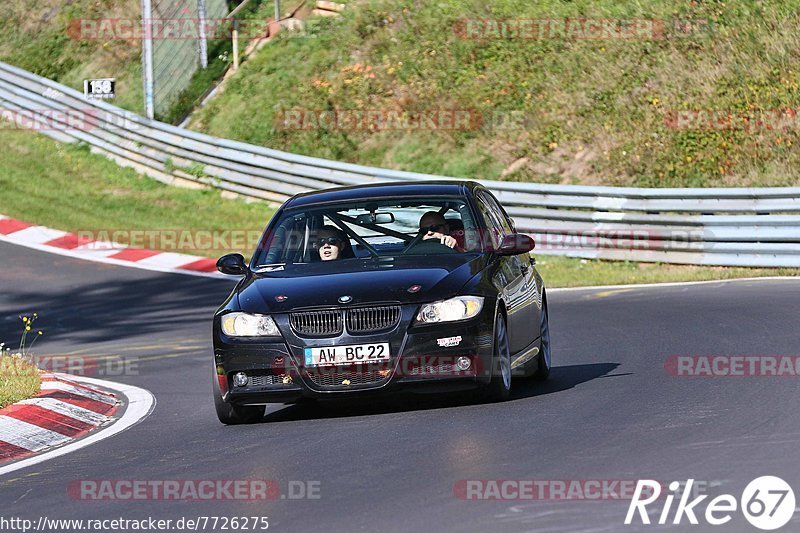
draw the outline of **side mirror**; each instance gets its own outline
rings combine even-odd
[[[223,256],[219,258],[216,264],[218,272],[228,275],[243,275],[247,273],[248,269],[244,261],[244,257],[240,254],[234,253]]]
[[[531,252],[535,246],[535,241],[529,236],[525,234],[516,233],[505,236],[497,252],[502,255],[514,255]]]

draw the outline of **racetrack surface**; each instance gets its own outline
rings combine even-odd
[[[465,501],[454,496],[454,483],[474,479],[547,480],[701,480],[738,497],[750,479],[776,474],[800,490],[800,402],[796,377],[672,377],[663,367],[670,355],[800,355],[798,320],[800,280],[735,281],[678,287],[549,292],[554,365],[549,383],[515,382],[512,400],[502,404],[470,404],[461,397],[404,396],[373,401],[269,406],[264,423],[229,428],[217,422],[210,394],[211,361],[210,324],[212,314],[234,282],[152,272],[81,261],[0,243],[0,341],[18,339],[18,314],[37,311],[46,334],[35,352],[43,354],[119,355],[134,363],[127,375],[105,378],[146,388],[158,398],[155,412],[140,424],[112,438],[0,479],[1,516],[31,518],[172,518],[206,516],[269,516],[270,530],[309,531],[620,531],[629,501]],[[321,498],[250,503],[231,501],[81,501],[67,494],[68,483],[77,480],[229,480],[276,479],[284,489],[289,480],[319,481]],[[757,531],[738,513],[727,527],[694,526],[691,530]],[[800,530],[797,516],[784,530]],[[676,531],[689,529],[685,519]]]

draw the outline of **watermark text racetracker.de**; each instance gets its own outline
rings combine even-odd
[[[664,116],[664,124],[671,129],[685,131],[742,131],[748,133],[777,132],[795,132],[800,131],[800,114],[797,109],[789,108],[781,109],[754,109],[746,111],[714,109],[675,110],[667,112]]]
[[[99,128],[110,131],[122,130],[133,131],[140,127],[135,114],[127,111],[111,112],[92,107],[80,108],[54,108],[18,109],[0,107],[0,132],[12,130],[57,131],[72,131],[85,132],[94,130]]]
[[[84,249],[97,251],[123,249],[128,247],[179,252],[206,252],[218,250],[253,250],[263,234],[261,230],[234,229],[197,229],[193,230],[173,229],[119,228],[121,229],[79,229],[74,231],[78,243]]]
[[[235,29],[239,39],[252,39],[266,37],[279,31],[275,19],[258,19],[202,18],[182,17],[176,18],[129,19],[128,18],[72,19],[67,26],[67,34],[71,39],[81,41],[92,41],[101,40],[105,42],[116,41],[135,42],[146,38],[158,41],[197,40],[203,35],[209,40],[230,40]]]
[[[525,230],[535,239],[537,251],[558,250],[605,249],[665,251],[672,250],[700,251],[709,246],[710,232],[703,229],[654,230],[636,229],[599,229],[577,230],[566,228],[551,227],[547,228]]]
[[[575,17],[571,18],[503,18],[495,19],[487,18],[459,19],[454,25],[453,29],[456,35],[465,40],[562,40],[581,41],[610,40],[632,41],[637,40],[658,40],[675,37],[687,37],[703,33],[710,34],[716,28],[712,20],[701,18],[673,18],[669,20],[654,18],[614,18]]]
[[[89,501],[229,501],[252,502],[279,500],[321,500],[321,481],[311,480],[290,480],[283,482],[273,479],[108,479],[94,480],[84,479],[71,481],[67,486],[67,494],[72,500]]]
[[[0,531],[18,531],[24,533],[33,531],[54,533],[58,532],[91,531],[106,533],[112,531],[264,531],[269,529],[269,516],[201,516],[183,517],[175,519],[161,519],[150,516],[142,518],[135,518],[71,519],[56,518],[45,516],[41,516],[36,519],[0,516]]]
[[[462,500],[473,501],[629,501],[636,493],[638,480],[627,479],[466,479],[455,482],[453,486],[454,496]],[[696,482],[690,489],[697,494],[704,492],[710,484],[709,482]],[[656,492],[652,486],[644,490],[648,496]]]
[[[536,120],[533,115],[520,110],[510,111],[495,110],[490,112],[485,112],[472,109],[446,108],[434,108],[411,111],[393,108],[355,109],[313,109],[293,108],[280,111],[274,118],[274,127],[278,130],[305,131],[367,131],[371,132],[390,131],[444,131],[448,132],[467,131],[500,131],[525,130],[535,126]]]
[[[78,376],[95,377],[111,377],[140,375],[139,358],[135,356],[128,356],[124,357],[115,354],[101,355],[55,354],[27,354],[25,358],[4,358],[0,366],[0,377],[19,375],[20,370],[28,363],[32,363],[40,370],[55,373],[65,373]]]
[[[664,368],[668,375],[679,377],[697,377],[701,378],[734,377],[800,377],[800,356],[788,355],[721,355],[672,355],[665,360]]]

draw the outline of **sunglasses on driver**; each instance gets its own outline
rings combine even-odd
[[[322,247],[326,245],[336,246],[339,247],[341,243],[340,239],[336,237],[327,237],[325,238],[319,238],[317,241],[318,247]]]

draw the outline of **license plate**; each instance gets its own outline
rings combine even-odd
[[[389,360],[390,356],[388,343],[376,343],[370,344],[339,346],[304,348],[305,366],[321,366],[376,362]]]

